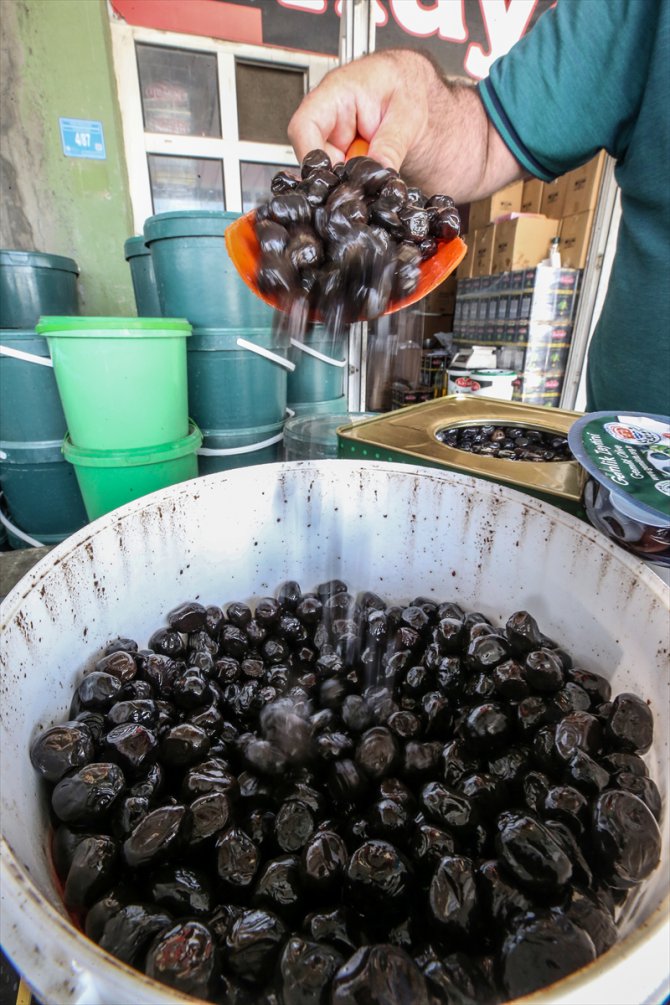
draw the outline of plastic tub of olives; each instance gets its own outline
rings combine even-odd
[[[669,931],[668,924],[668,587],[641,562],[589,526],[549,504],[502,486],[460,474],[403,464],[326,460],[270,464],[225,472],[181,484],[136,501],[90,524],[56,547],[9,594],[2,606],[2,944],[45,1005],[183,1003],[194,999],[119,960],[83,934],[65,909],[49,851],[51,785],[39,777],[28,756],[37,736],[69,718],[73,692],[120,636],[146,647],[156,632],[166,632],[168,613],[181,609],[187,625],[189,604],[227,609],[234,601],[253,607],[288,582],[298,582],[303,595],[339,578],[353,595],[364,590],[402,611],[420,597],[424,615],[443,602],[477,614],[468,623],[479,645],[488,648],[486,622],[499,627],[489,638],[499,640],[512,613],[531,612],[547,643],[572,654],[573,680],[608,682],[613,696],[632,692],[652,714],[655,733],[647,753],[626,755],[639,769],[643,761],[663,800],[660,863],[626,863],[617,899],[618,940],[599,956],[523,1000],[580,1005],[662,1001],[667,992]],[[364,949],[351,966],[341,942],[336,953],[346,961],[314,1000],[337,1003],[358,1000],[361,975],[378,974],[366,1002],[406,1000],[379,978],[387,964],[405,980],[409,968],[412,1004],[439,1002],[440,959],[426,957],[406,965],[414,949],[401,935],[397,944],[380,952]],[[253,987],[245,1001],[307,1001],[300,989],[280,986],[311,939],[298,919],[296,940],[275,945],[274,970],[281,1000]],[[605,846],[605,834],[618,835],[605,819],[600,836],[600,855],[605,872],[617,861],[618,849]],[[245,948],[224,939],[223,966],[239,966]],[[639,846],[648,850],[648,811],[643,807]],[[613,731],[615,714],[605,701],[598,713]],[[330,684],[319,694],[337,702],[338,686]],[[562,911],[554,891],[547,895],[547,909]],[[281,592],[284,602],[295,602],[295,586]],[[531,940],[520,954],[542,956]],[[332,952],[310,957],[325,967]],[[587,869],[576,848],[574,868]],[[515,827],[514,809],[501,825]],[[582,930],[581,943],[599,934]],[[355,893],[348,876],[341,889]],[[423,792],[424,810],[430,811],[430,797]],[[449,752],[443,770],[453,768]],[[329,718],[319,711],[321,729]]]

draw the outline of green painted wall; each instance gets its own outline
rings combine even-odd
[[[122,135],[112,60],[109,21],[105,0],[0,0],[0,50],[2,79],[0,117],[0,162],[2,194],[0,205],[0,247],[40,251],[73,257],[80,267],[79,288],[80,314],[133,316],[136,312],[129,268],[123,253],[124,239],[134,234]],[[60,116],[102,121],[107,157],[102,161],[65,157],[62,148],[59,125]]]

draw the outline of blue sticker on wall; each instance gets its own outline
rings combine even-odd
[[[69,118],[60,118],[59,122],[64,156],[104,160],[106,155],[102,123],[98,121]]]

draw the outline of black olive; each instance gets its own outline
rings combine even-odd
[[[279,963],[282,999],[283,1005],[307,1005],[325,1001],[332,977],[344,961],[343,956],[330,945],[306,940],[294,934],[286,941]]]
[[[595,958],[595,948],[589,935],[558,910],[525,920],[505,939],[502,950],[503,980],[504,986],[510,997],[521,997],[533,990],[553,983],[569,973],[584,966]]]
[[[184,843],[188,835],[190,820],[185,807],[177,804],[159,807],[144,816],[123,844],[123,854],[126,861],[133,868],[161,862],[171,855],[175,854]]]
[[[125,777],[120,767],[114,763],[91,763],[64,777],[56,785],[52,792],[51,801],[54,812],[60,821],[84,826],[93,825],[102,820],[107,816],[125,788]]]
[[[233,973],[253,984],[259,983],[271,972],[280,951],[286,932],[285,926],[275,914],[259,909],[243,911],[233,924],[225,940],[224,949],[227,965]]]
[[[201,999],[208,999],[216,988],[220,974],[219,950],[209,929],[200,922],[188,920],[178,923],[158,936],[148,951],[145,964],[145,971],[148,976],[168,985],[185,994]]]
[[[604,792],[596,801],[592,812],[591,834],[601,871],[614,889],[627,889],[638,884],[650,874],[657,865],[660,859],[661,839],[659,828],[652,813],[642,800],[628,791],[612,789]]]
[[[271,190],[273,194],[278,195],[284,194],[295,190],[300,183],[301,178],[295,171],[281,170],[275,174],[271,182]]]
[[[89,728],[83,723],[71,721],[50,727],[38,735],[30,747],[30,758],[33,768],[49,782],[58,782],[67,772],[84,766],[94,758],[95,747]]]
[[[429,999],[425,978],[408,953],[401,948],[390,944],[378,944],[359,948],[336,973],[332,982],[331,1005],[356,1005],[364,1000],[367,1005],[390,1005],[398,993],[402,996],[399,1000],[416,1005],[428,1005]]]

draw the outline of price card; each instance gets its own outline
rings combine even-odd
[[[106,159],[106,154],[102,123],[98,121],[60,117],[59,122],[64,156],[80,158],[98,159],[102,160]]]

